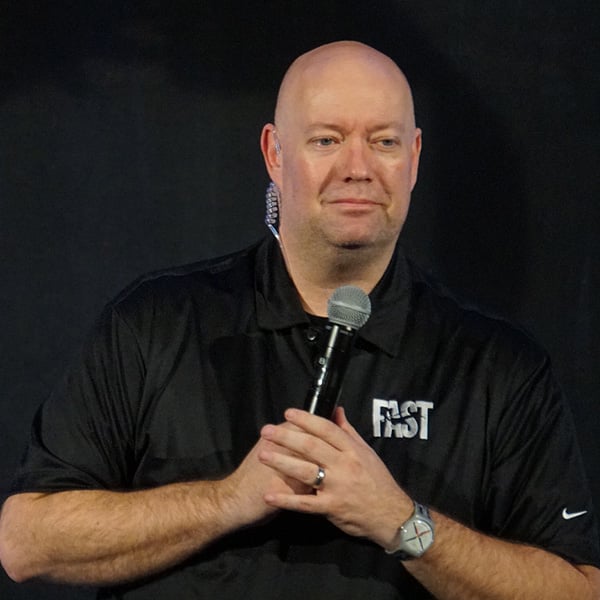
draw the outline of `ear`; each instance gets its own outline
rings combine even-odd
[[[281,151],[278,140],[276,130],[274,125],[269,123],[263,127],[260,140],[261,149],[267,170],[271,179],[279,186],[281,185]]]
[[[411,191],[413,190],[417,180],[418,170],[420,157],[422,146],[422,133],[421,129],[417,128],[415,130],[415,135],[411,149]]]

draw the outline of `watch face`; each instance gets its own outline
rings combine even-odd
[[[405,551],[415,556],[421,556],[429,547],[433,540],[433,529],[429,523],[419,518],[414,518],[403,527],[402,544]]]

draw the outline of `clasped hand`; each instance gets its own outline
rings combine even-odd
[[[280,425],[266,425],[261,432],[263,443],[258,455],[260,462],[279,473],[285,480],[298,482],[301,486],[285,490],[268,488],[263,498],[267,504],[276,508],[323,515],[346,534],[368,538],[384,547],[388,546],[397,528],[412,513],[412,502],[397,484],[381,459],[347,420],[343,409],[338,407],[331,421],[297,409],[288,409],[285,414],[286,422]],[[319,485],[319,468],[323,469],[325,475]]]

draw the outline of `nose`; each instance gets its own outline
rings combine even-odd
[[[340,162],[339,166],[340,174],[345,182],[358,181],[370,181],[372,177],[372,170],[370,150],[369,145],[364,141],[359,139],[349,140],[349,139],[344,142],[339,158]]]

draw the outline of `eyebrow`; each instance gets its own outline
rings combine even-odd
[[[388,129],[396,129],[403,133],[406,129],[405,124],[399,121],[389,121],[391,122],[380,123],[368,128],[367,131],[371,133]],[[346,128],[341,124],[325,122],[316,122],[307,127],[306,131],[310,133],[315,130],[324,129],[328,129],[336,131],[342,131]]]

